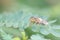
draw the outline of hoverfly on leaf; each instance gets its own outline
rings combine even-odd
[[[45,20],[41,18],[37,17],[31,17],[30,20],[31,23],[41,24],[48,25],[48,22]]]

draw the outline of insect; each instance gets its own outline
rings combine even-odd
[[[48,25],[48,22],[45,20],[41,18],[37,17],[31,17],[30,20],[31,23],[41,24]]]

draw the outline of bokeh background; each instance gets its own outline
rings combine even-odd
[[[59,19],[60,15],[60,0],[0,0],[0,13],[5,12],[15,12],[19,10],[24,10],[26,12],[30,12],[34,14],[39,14],[40,16],[44,15],[42,16],[50,16],[49,21],[51,19],[55,19],[56,18],[58,20],[56,24],[60,24],[60,17]]]
[[[4,25],[0,25],[0,40],[3,40],[4,39],[4,40],[9,40],[10,39],[11,40],[11,33],[14,37],[12,37],[12,38],[14,38],[14,40],[21,40],[19,39],[21,34],[22,35],[21,39],[22,38],[22,40],[28,40],[28,38],[26,36],[28,36],[30,39],[31,35],[37,33],[41,35],[43,34],[44,38],[51,39],[51,40],[60,40],[60,0],[0,0],[0,23],[3,23],[7,21],[7,23],[6,24],[7,24],[7,26],[5,24]],[[55,29],[50,30],[51,32],[50,35],[47,30],[44,29],[44,27],[42,29],[40,28],[41,31],[41,34],[40,34],[40,32],[39,33],[38,32],[33,32],[33,31],[32,32],[30,28],[28,28],[26,30],[24,29],[24,31],[22,32],[22,34],[19,33],[21,32],[21,29],[23,30],[23,27],[25,27],[27,22],[28,23],[29,20],[27,19],[32,16],[30,14],[33,14],[33,16],[38,16],[43,18],[44,17],[44,20],[45,18],[48,18],[48,21],[51,21],[51,20],[56,20],[56,22],[53,25],[51,25],[53,27],[53,25],[59,25],[57,26],[56,27],[54,26]],[[35,40],[35,38],[38,38],[39,39],[40,37],[39,35],[34,35],[32,36],[32,40],[34,39]],[[19,24],[19,27],[18,28],[15,27],[17,26],[17,22]],[[41,40],[44,40],[42,39],[43,37],[41,37]],[[53,23],[54,21],[52,21]],[[12,21],[13,23],[11,23]],[[12,24],[13,26],[11,26]],[[35,27],[33,29],[35,29]],[[20,28],[19,30],[18,28]],[[15,39],[14,37],[16,37]],[[23,11],[21,12],[21,11]],[[23,16],[22,15],[23,14]],[[25,16],[27,16],[25,17]],[[21,18],[21,17],[23,17]],[[35,25],[35,26],[37,26]],[[5,31],[3,32],[3,31]],[[25,33],[27,33],[25,34]],[[49,34],[47,35],[47,34]],[[5,39],[5,38],[7,38]],[[12,15],[11,15],[12,14]],[[25,22],[25,23],[24,23]],[[10,24],[9,23],[10,23]],[[16,24],[15,23],[16,23]],[[11,26],[11,27],[10,26]],[[42,27],[42,26],[41,26]],[[38,28],[38,27],[37,27]],[[2,30],[1,29],[2,29]],[[2,30],[3,30],[3,31]],[[35,31],[35,30],[34,30]],[[2,32],[1,31],[2,31]],[[46,32],[46,33],[45,32]],[[45,34],[44,33],[45,33]],[[9,35],[8,35],[9,34]],[[27,34],[27,35],[26,34]],[[18,37],[19,36],[19,37]],[[2,39],[1,39],[2,38]],[[9,38],[9,39],[8,39]],[[36,40],[37,40],[37,39]]]

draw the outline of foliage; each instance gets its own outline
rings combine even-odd
[[[30,21],[29,20],[31,16],[35,16],[33,14],[29,13],[28,14],[24,13],[22,12],[24,11],[20,11],[13,14],[14,13],[12,13],[5,15],[6,14],[1,14],[0,19],[1,20],[0,23],[0,39],[3,40],[58,40],[56,39],[60,40],[60,35],[59,37],[60,33],[60,26],[58,25],[51,25],[56,22],[56,20],[50,21],[47,22],[49,23],[46,27],[46,25],[39,24],[41,25],[34,24],[30,24]],[[49,17],[44,17],[42,16],[43,19],[47,19]],[[1,24],[2,24],[2,25],[1,26]],[[50,35],[50,36],[49,37],[49,35]],[[52,37],[52,38],[51,39],[51,37]]]
[[[58,0],[1,0],[0,5],[0,40],[60,40],[60,1]],[[30,17],[33,17],[31,16],[39,17],[47,21],[48,21],[48,25],[36,24],[34,22],[34,24],[30,22]]]

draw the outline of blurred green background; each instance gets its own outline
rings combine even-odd
[[[58,20],[56,24],[60,24],[60,17],[59,19],[60,15],[60,0],[0,0],[0,10],[1,14],[3,12],[15,12],[19,10],[24,10],[26,12],[30,12],[34,14],[39,14],[40,16],[44,15],[42,16],[50,16],[49,20],[52,19],[57,19]]]
[[[31,16],[29,15],[31,12],[34,16],[37,16],[38,15],[40,17],[40,16],[45,16],[50,18],[48,18],[48,21],[51,21],[51,20],[58,20],[54,23],[54,26],[56,24],[56,25],[60,25],[60,0],[0,0],[0,21],[1,23],[7,20],[8,22],[7,24],[8,24],[8,27],[5,27],[5,24],[4,27],[2,27],[3,30],[4,30],[4,33],[6,31],[6,34],[11,34],[15,36],[17,35],[20,36],[21,34],[20,34],[20,31],[22,31],[17,28],[16,29],[11,27],[11,28],[9,27],[10,24],[9,24],[9,22],[15,22],[16,23],[16,22],[19,23],[20,20],[21,23],[19,24],[21,28],[20,29],[22,28],[23,31],[23,28],[22,28],[23,25],[25,27],[26,24],[23,23],[28,21],[27,19]],[[55,30],[55,29],[51,30],[51,32],[52,34],[48,34],[48,35],[42,35],[48,39],[48,38],[51,38],[51,40],[60,40],[60,36],[59,36],[60,35],[60,29],[59,28],[60,28],[60,26],[59,26],[59,28],[58,28],[58,26],[56,28],[58,29]],[[27,36],[29,36],[29,37],[33,34],[35,34],[34,32],[31,31],[31,28],[24,29],[24,32],[22,34],[24,33],[24,38],[25,38],[25,33],[24,32],[26,32]],[[24,14],[23,14],[23,17],[21,18],[22,14],[19,14],[19,11],[23,11]],[[42,32],[43,32],[43,34],[44,34],[44,32],[46,31],[44,28],[42,28]],[[5,38],[6,35],[2,37]],[[13,25],[17,26],[14,23]],[[10,15],[10,13],[12,13],[12,15]],[[2,33],[0,33],[1,34],[3,35],[3,32]],[[59,36],[59,37],[55,37],[55,36]],[[9,14],[8,16],[5,15]],[[17,13],[17,14],[14,14],[14,13]],[[23,17],[26,19],[23,19]],[[19,21],[16,21],[16,19]],[[1,28],[0,28],[0,31],[1,31]],[[1,15],[2,13],[3,15]],[[39,35],[40,33],[38,33]],[[54,36],[52,34],[54,34]],[[37,36],[35,35],[35,37]],[[41,28],[40,28],[41,31]],[[12,20],[14,20],[12,21]],[[3,21],[1,22],[1,21]],[[23,24],[21,25],[21,24]],[[58,30],[56,31],[56,30]],[[48,31],[47,32],[48,33]],[[33,32],[31,33],[31,32]],[[17,34],[15,35],[15,34]],[[55,35],[55,34],[57,34]],[[22,13],[22,12],[21,12]],[[3,17],[2,16],[3,16]],[[25,16],[26,16],[26,17]],[[28,16],[28,17],[27,16]],[[6,19],[5,19],[6,18]],[[22,19],[23,19],[23,20]],[[35,26],[36,26],[36,25]],[[45,31],[44,30],[45,30]],[[37,33],[37,32],[36,33]],[[42,33],[41,33],[42,34]],[[55,33],[55,34],[54,33]],[[0,38],[1,38],[1,37]],[[7,40],[8,40],[8,39]]]

